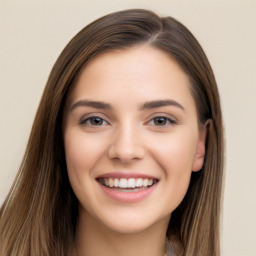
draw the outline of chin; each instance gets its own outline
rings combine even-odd
[[[152,227],[152,224],[142,223],[135,223],[137,224],[131,223],[123,223],[119,222],[121,223],[116,223],[114,224],[112,223],[108,225],[108,228],[117,233],[122,234],[134,234],[143,232],[147,230],[151,227]]]
[[[132,208],[131,211],[127,212],[127,211],[123,214],[113,214],[112,212],[112,216],[106,216],[103,218],[101,218],[101,222],[109,229],[115,232],[122,234],[133,234],[143,232],[147,230],[152,228],[156,228],[162,221],[167,228],[170,218],[171,214],[166,214],[165,216],[161,216],[157,217],[157,215],[153,210],[150,215],[145,212],[141,213],[132,212]]]

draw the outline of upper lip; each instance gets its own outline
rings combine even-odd
[[[118,171],[120,172],[112,172],[100,175],[95,179],[104,178],[120,178],[118,179],[125,178],[127,179],[132,178],[142,178],[147,179],[145,178],[152,179],[157,179],[158,181],[158,178],[154,176],[143,173],[133,172],[124,172]]]

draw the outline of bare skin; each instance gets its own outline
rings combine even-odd
[[[88,64],[81,74],[74,89],[71,93],[64,130],[64,140],[68,174],[71,185],[79,201],[79,219],[73,252],[77,256],[129,256],[133,255],[148,256],[162,256],[168,224],[172,213],[182,201],[187,191],[192,173],[201,170],[204,161],[206,128],[198,126],[196,106],[190,90],[190,83],[188,77],[172,58],[164,52],[148,46],[139,46],[128,49],[106,53],[97,57]],[[140,176],[147,182],[154,181],[153,185],[140,185],[141,194],[132,188],[114,187],[110,185],[112,177],[122,184],[120,176],[137,182]],[[145,192],[146,196],[140,196]]]
[[[103,225],[101,223],[97,223],[94,218],[90,218],[90,214],[86,216],[84,216],[78,226],[76,243],[74,247],[75,252],[75,256],[95,256],[99,255],[110,256],[120,255],[125,256],[137,255],[158,256],[162,256],[164,252],[165,246],[166,230],[169,220],[168,218],[160,221],[153,226],[146,230],[133,234],[121,234],[112,230],[110,231]]]

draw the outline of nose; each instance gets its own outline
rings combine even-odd
[[[140,136],[138,131],[130,126],[127,125],[126,127],[118,129],[113,137],[113,138],[109,147],[108,153],[108,157],[112,159],[113,160],[118,160],[121,162],[126,163],[136,159],[138,160],[143,158],[145,153],[145,150],[142,142],[142,138]]]

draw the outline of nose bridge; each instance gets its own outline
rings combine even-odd
[[[118,159],[121,161],[127,161],[135,159],[139,159],[143,158],[144,154],[144,149],[140,135],[139,127],[133,124],[132,123],[132,122],[128,120],[122,124],[119,125],[112,140],[109,151],[109,156],[112,158]]]

